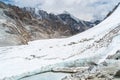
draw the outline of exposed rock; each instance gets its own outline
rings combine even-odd
[[[115,77],[120,78],[120,70],[118,70],[114,76]]]
[[[119,60],[120,58],[120,50],[116,51],[116,54],[112,55],[107,57],[107,59],[112,59]]]
[[[68,24],[70,26],[74,34],[78,33],[78,32],[82,32],[92,27],[95,25],[95,23],[85,21],[77,19],[75,17],[68,13],[59,14],[58,16],[61,18],[62,21],[64,22],[65,24]],[[97,24],[97,23],[96,24]]]
[[[89,68],[81,72],[80,71],[76,73],[74,73],[70,76],[67,76],[62,79],[64,80],[73,80],[77,78],[79,80],[117,80],[117,78],[120,78],[120,70],[118,70],[120,66],[119,61],[120,63],[120,61],[115,60],[115,61],[108,60],[105,62],[109,65],[107,66],[105,66],[101,64],[96,67],[95,66],[90,70]]]
[[[116,9],[120,4],[120,3],[119,1],[118,5],[117,5],[108,13],[104,19],[105,19],[111,15]]]

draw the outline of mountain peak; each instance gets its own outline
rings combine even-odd
[[[73,19],[79,23],[80,19],[77,18],[71,14],[67,11],[65,11],[62,13],[58,15],[63,15],[61,14],[68,16],[69,16]]]

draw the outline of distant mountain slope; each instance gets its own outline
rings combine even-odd
[[[100,24],[100,20],[98,23],[94,22],[91,22],[80,20],[69,13],[68,12],[57,15],[55,15],[51,13],[47,13],[46,11],[40,10],[36,10],[35,8],[25,7],[23,9],[24,11],[28,11],[30,13],[36,18],[42,20],[46,20],[44,19],[51,21],[58,21],[59,23],[59,21],[65,24],[66,25],[68,25],[71,29],[73,34],[74,34],[85,31],[86,30],[98,24],[99,22]]]
[[[64,14],[60,14],[58,15],[64,23],[68,24],[71,28],[74,33],[77,33],[82,32],[94,26],[95,25],[97,24],[94,23],[85,21],[77,19],[77,18],[72,15],[68,13],[62,13]]]
[[[54,38],[58,38],[67,37],[83,31],[84,31],[89,28],[94,26],[95,24],[90,22],[82,21],[77,22],[70,16],[68,16],[69,19],[66,18],[68,17],[64,17],[67,14],[55,15],[50,13],[49,15],[46,11],[41,10],[37,10],[34,8],[30,8],[28,7],[24,8],[20,8],[16,6],[4,4],[5,3],[0,2],[0,46],[15,45],[22,44],[26,44],[30,41],[42,39]],[[65,19],[64,21],[63,16]]]

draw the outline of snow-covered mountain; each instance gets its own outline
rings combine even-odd
[[[98,24],[94,22],[89,22],[81,20],[80,20],[69,13],[68,12],[64,12],[66,13],[60,14],[58,15],[64,23],[68,24],[71,28],[74,33],[77,33],[82,32]],[[100,24],[100,21],[99,22]]]
[[[56,21],[64,23],[64,24],[69,26],[71,29],[73,34],[74,34],[85,31],[86,30],[100,23],[102,21],[98,20],[97,24],[95,20],[95,22],[90,22],[81,20],[75,17],[71,14],[66,11],[64,13],[57,15],[56,15],[52,13],[47,13],[46,11],[37,9],[36,8],[24,7],[23,9],[24,11],[28,11],[30,13],[35,17],[39,19],[44,20],[46,19],[52,21],[50,20],[55,21]]]
[[[0,47],[0,79],[3,80],[19,80],[23,78],[38,74],[42,73],[43,72],[50,71],[55,68],[60,67],[71,67],[87,65],[88,62],[94,62],[97,64],[99,64],[103,62],[110,56],[118,54],[118,53],[120,49],[120,14],[119,16],[120,10],[120,4],[113,13],[106,19],[102,22],[96,26],[86,31],[76,35],[68,38],[58,39],[37,40],[35,41],[29,42],[28,45],[16,46],[4,47]]]

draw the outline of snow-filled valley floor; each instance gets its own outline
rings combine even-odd
[[[60,67],[79,66],[81,66],[86,63],[92,61],[98,64],[102,63],[108,56],[116,54],[117,51],[120,50],[120,5],[111,16],[110,16],[98,25],[84,32],[68,38],[58,39],[50,39],[33,41],[28,43],[28,45],[16,46],[0,47],[0,80],[18,80],[26,76],[28,76],[44,72],[52,70],[53,68]]]

